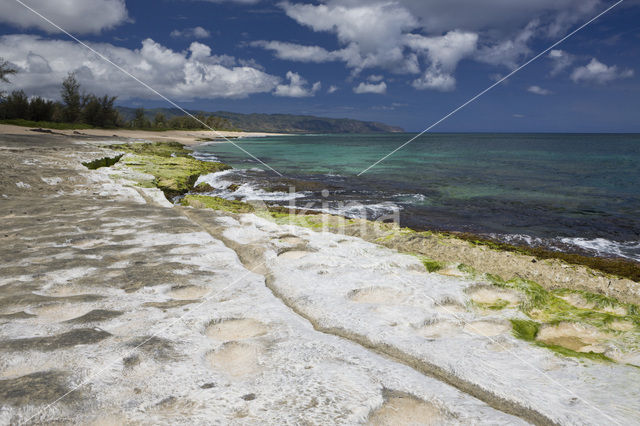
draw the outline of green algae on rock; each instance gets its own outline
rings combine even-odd
[[[190,152],[183,145],[176,142],[158,142],[154,143],[126,144],[108,146],[113,150],[124,151],[129,154],[123,160],[124,165],[140,172],[154,176],[153,185],[162,190],[169,199],[186,193],[192,189],[200,175],[231,169],[228,165],[217,162],[210,162],[198,160],[190,156]]]
[[[187,193],[194,185],[200,175],[225,170],[230,166],[220,163],[205,162],[191,158],[183,157],[165,157],[150,155],[134,155],[125,157],[124,164],[138,171],[155,176],[153,184],[163,191],[168,198],[170,198]]]
[[[247,203],[239,201],[225,199],[220,197],[188,194],[181,200],[181,204],[185,206],[189,206],[197,208],[206,208],[225,211],[235,213],[247,213],[254,212],[254,207]]]
[[[123,156],[122,154],[114,157],[106,157],[87,162],[81,163],[90,170],[94,170],[103,167],[109,167],[117,163]]]

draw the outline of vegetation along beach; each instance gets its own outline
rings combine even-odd
[[[636,69],[639,7],[631,2],[535,2],[507,5],[498,2],[324,1],[134,2],[122,0],[60,1],[0,1],[0,424],[225,424],[517,425],[640,424],[640,142]]]

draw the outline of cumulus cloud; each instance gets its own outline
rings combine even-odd
[[[204,28],[200,26],[196,26],[196,27],[179,30],[173,30],[170,34],[171,37],[176,38],[183,38],[202,39],[210,37],[210,32]]]
[[[74,33],[97,33],[116,26],[128,20],[128,14],[124,0],[31,0],[26,2],[30,7],[67,31]],[[56,33],[60,31],[37,15],[14,0],[0,0],[0,22],[21,28],[35,28],[50,33]]]
[[[549,52],[548,57],[553,63],[551,73],[552,76],[560,73],[573,64],[575,57],[567,52],[559,49],[554,49]]]
[[[376,94],[382,94],[386,93],[387,86],[384,81],[376,84],[363,82],[362,82],[352,90],[355,94],[365,94],[369,93]]]
[[[533,39],[539,27],[539,21],[532,21],[521,31],[513,38],[507,39],[498,43],[490,45],[486,45],[482,48],[478,50],[476,57],[477,61],[488,63],[492,65],[498,65],[505,66],[511,69],[516,68],[531,51],[528,45],[531,39]]]
[[[310,4],[294,4],[286,2],[280,4],[286,14],[297,22],[314,30],[334,33],[345,48],[328,54],[327,60],[343,60],[356,74],[367,68],[378,67],[399,73],[418,73],[419,69],[415,57],[404,55],[402,41],[404,33],[418,26],[417,20],[404,8],[393,2],[371,2],[360,4],[351,4],[347,1],[339,0],[331,0],[325,4],[314,5]]]
[[[427,37],[414,34],[410,34],[406,36],[406,45],[419,52],[427,58],[430,64],[422,76],[413,82],[414,87],[420,89],[432,89],[444,91],[454,90],[456,82],[455,78],[452,74],[461,60],[472,55],[476,50],[478,35],[474,33],[463,32],[459,31],[451,31],[443,36],[437,37]]]
[[[253,42],[249,43],[250,46],[259,47],[272,51],[275,55],[279,59],[313,63],[320,63],[334,61],[340,59],[340,55],[336,52],[329,51],[319,46],[309,46],[286,42],[258,40]]]
[[[553,92],[547,89],[542,88],[536,85],[535,85],[528,87],[527,91],[534,94],[543,96],[552,94]]]
[[[145,39],[139,49],[128,49],[105,43],[90,43],[95,50],[168,97],[183,101],[198,98],[242,98],[254,93],[273,92],[281,79],[250,66],[243,66],[235,58],[224,55],[212,55],[210,47],[194,41],[187,51],[174,51],[150,39]],[[158,99],[156,95],[82,46],[70,41],[44,39],[33,35],[8,35],[0,37],[0,56],[11,62],[20,71],[12,78],[13,86],[23,89],[31,94],[58,99],[61,80],[70,72],[74,72],[87,92],[116,94],[120,99],[145,98]]]
[[[527,24],[536,19],[546,23],[544,30],[546,36],[555,37],[567,27],[581,20],[602,4],[602,0],[538,0],[534,1],[476,0],[457,0],[453,2],[449,0],[395,0],[419,19],[423,28],[432,33],[441,33],[456,29],[464,29],[468,31],[481,32],[489,30],[499,37],[509,37]]]
[[[332,85],[328,88],[327,93],[331,94],[334,93],[340,89],[337,86],[333,85]]]
[[[297,98],[314,96],[317,91],[321,89],[321,83],[319,82],[314,83],[310,88],[307,85],[308,82],[298,74],[290,71],[285,75],[290,84],[280,84],[275,88],[274,95],[285,97],[295,97]]]
[[[565,32],[571,25],[594,13],[603,4],[602,0],[539,0],[528,2],[519,2],[500,0],[458,0],[454,2],[447,0],[325,0],[318,3],[285,1],[279,5],[290,18],[316,32],[334,33],[341,46],[335,50],[329,50],[321,46],[307,46],[276,41],[260,41],[252,44],[272,51],[279,59],[314,63],[343,61],[355,76],[367,69],[379,69],[398,74],[422,74],[412,83],[417,89],[452,90],[456,83],[454,74],[459,61],[465,58],[513,69],[531,55],[530,43],[535,39],[554,38]]]
[[[603,84],[617,79],[628,78],[634,76],[634,71],[631,69],[619,69],[616,65],[608,66],[599,61],[595,58],[593,58],[588,65],[575,68],[571,75],[571,79],[575,82],[589,82]]]

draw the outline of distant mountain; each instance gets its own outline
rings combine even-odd
[[[245,114],[222,111],[209,112],[189,110],[193,115],[200,114],[207,116],[211,115],[225,119],[235,128],[245,131],[287,133],[378,133],[403,132],[403,128],[392,126],[378,122],[368,122],[349,119],[340,119],[302,115],[280,114]],[[145,109],[145,116],[152,122],[157,113],[163,113],[167,119],[185,114],[174,108],[155,108],[153,109]],[[128,121],[134,118],[136,109],[127,107],[117,107],[122,116]]]

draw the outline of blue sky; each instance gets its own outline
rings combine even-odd
[[[185,108],[242,112],[291,113],[381,121],[418,132],[615,2],[598,0],[538,0],[516,2],[508,0],[344,0],[281,2],[258,0],[21,0]],[[640,1],[628,0],[445,122],[433,131],[539,131],[640,132]],[[62,77],[74,71],[87,91],[117,95],[121,105],[155,107],[166,103],[13,0],[0,0],[0,56],[14,64],[19,72],[5,89],[22,88],[28,93],[56,99]]]

